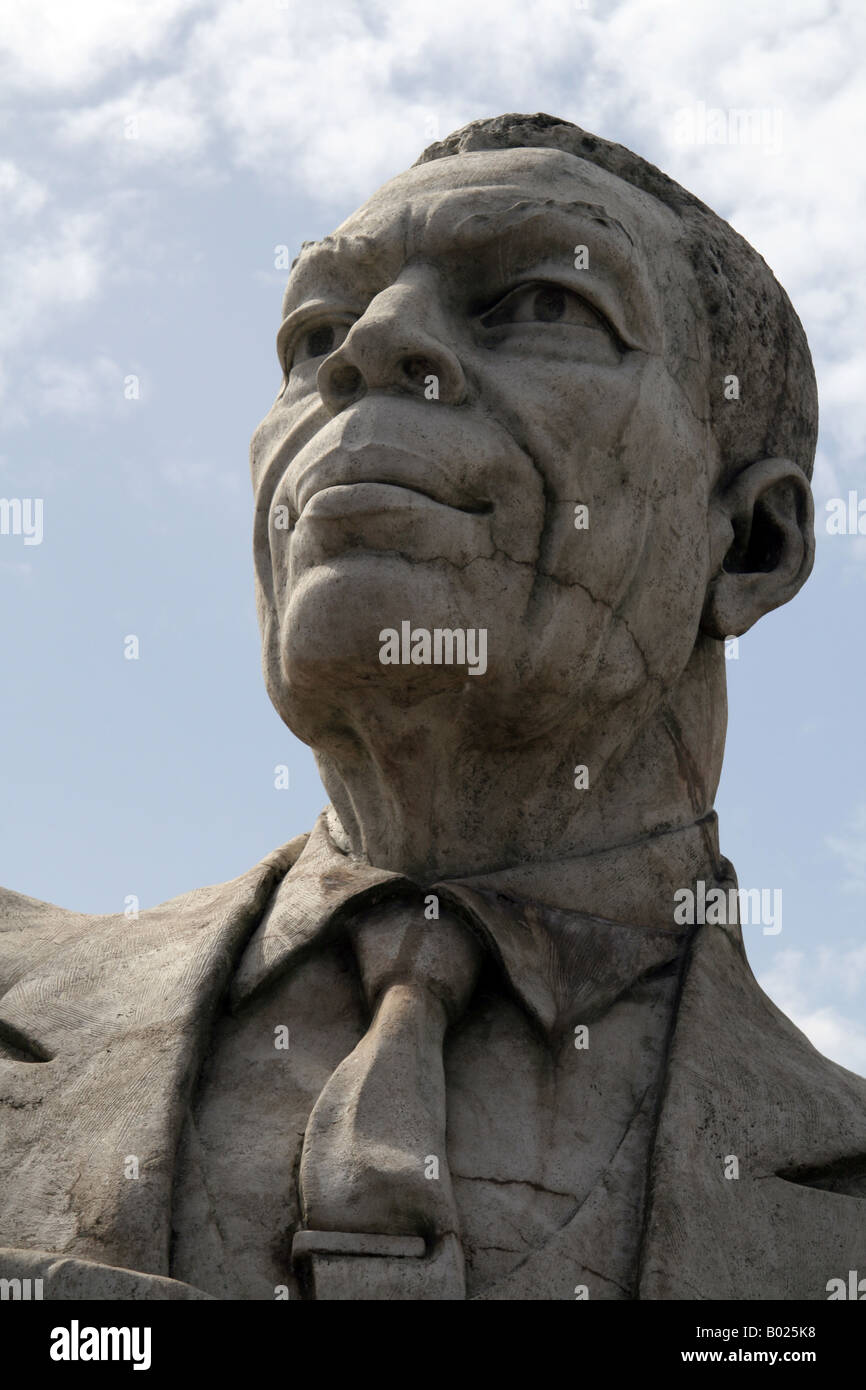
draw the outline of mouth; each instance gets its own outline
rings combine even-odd
[[[367,479],[344,482],[326,482],[321,486],[304,490],[304,495],[298,498],[299,512],[292,520],[293,525],[302,517],[323,516],[336,517],[349,514],[378,513],[383,511],[410,508],[446,508],[474,515],[490,514],[494,505],[488,501],[458,503],[445,500],[427,488],[386,477],[372,477]]]
[[[371,438],[369,434],[361,441],[343,438],[321,453],[312,451],[296,460],[297,467],[287,489],[291,525],[313,514],[335,514],[338,508],[355,512],[412,506],[448,508],[472,515],[484,515],[494,510],[490,498],[481,497],[462,480],[467,467],[459,468],[436,457],[441,449],[422,447],[435,442],[428,438],[408,443]]]

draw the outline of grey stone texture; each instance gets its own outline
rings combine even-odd
[[[826,1299],[828,1281],[866,1267],[866,1081],[825,1059],[761,991],[746,962],[733,867],[720,853],[714,802],[725,742],[725,642],[798,593],[813,564],[811,472],[817,422],[814,375],[800,321],[761,257],[709,209],[636,155],[543,114],[476,122],[432,148],[321,242],[304,246],[290,275],[278,341],[283,387],[252,441],[256,580],[267,689],[285,724],[314,749],[331,804],[311,829],[232,882],[187,894],[131,919],[80,915],[5,890],[0,899],[0,1279],[43,1279],[48,1298],[411,1300]],[[714,892],[726,909],[689,921],[676,904]]]

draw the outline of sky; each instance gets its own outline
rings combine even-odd
[[[858,0],[789,0],[784,7],[696,0],[497,0],[367,3],[332,0],[9,0],[0,15],[0,494],[27,503],[18,528],[12,511],[0,540],[0,610],[3,640],[0,884],[81,912],[120,912],[133,894],[143,908],[239,873],[313,822],[325,799],[311,753],[283,727],[263,691],[253,597],[248,439],[281,384],[274,347],[287,256],[326,233],[430,143],[470,120],[509,111],[547,111],[637,151],[710,204],[759,250],[788,292],[807,330],[817,369],[822,421],[814,483],[818,536],[815,572],[795,602],[758,623],[728,663],[730,718],[719,809],[722,848],[745,886],[782,892],[782,931],[744,927],[749,957],[762,985],[824,1053],[866,1074],[866,798],[863,714],[866,536],[857,533],[866,413],[866,209],[863,62],[866,11]],[[829,520],[853,494],[854,525],[836,534]]]

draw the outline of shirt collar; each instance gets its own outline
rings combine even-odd
[[[423,888],[398,873],[376,868],[341,848],[341,828],[331,808],[319,817],[303,851],[278,888],[244,952],[229,991],[230,1008],[241,1008],[279,973],[334,936],[357,910],[390,897],[436,894],[441,903],[459,909],[481,935],[521,1001],[548,1036],[596,1016],[639,979],[678,958],[689,932],[673,924],[674,893],[700,879],[717,884],[729,881],[733,871],[718,853],[717,820],[714,813],[684,828],[659,833],[602,852],[438,882]]]

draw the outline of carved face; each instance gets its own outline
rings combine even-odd
[[[467,712],[483,706],[485,736],[538,736],[566,717],[572,728],[651,688],[657,693],[679,677],[694,646],[707,584],[707,506],[716,461],[706,421],[706,347],[697,290],[678,241],[678,219],[655,200],[583,160],[552,150],[524,149],[452,156],[413,169],[389,183],[332,235],[303,252],[289,280],[278,344],[286,383],[252,443],[258,504],[256,552],[269,691],[285,721],[309,742],[330,708],[346,707],[346,692],[381,689],[405,705],[451,690]],[[472,680],[464,665],[381,665],[381,633],[406,621],[415,629],[487,630],[487,673]]]

